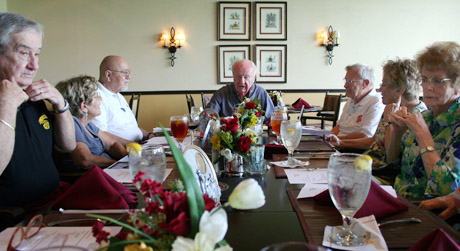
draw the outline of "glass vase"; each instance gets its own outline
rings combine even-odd
[[[244,164],[244,171],[250,174],[263,174],[266,170],[264,162],[264,152],[265,146],[263,145],[254,145],[256,146],[251,146],[249,156],[245,157]]]
[[[233,157],[231,161],[228,161],[228,160],[224,158],[224,171],[227,176],[232,177],[242,177],[242,176],[244,172],[244,166],[243,168],[244,158],[240,155],[241,154],[233,153]]]

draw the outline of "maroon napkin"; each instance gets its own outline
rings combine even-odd
[[[93,166],[63,193],[56,201],[54,205],[55,208],[74,209],[130,209],[129,204],[134,205],[137,203],[137,197],[135,193],[129,190],[111,177],[97,166]]]
[[[307,108],[312,108],[309,103],[301,98],[300,98],[292,104],[293,109],[294,108],[301,109],[301,108],[303,104],[304,108],[309,109]]]
[[[373,214],[377,219],[383,217],[403,211],[408,209],[407,205],[392,196],[384,190],[377,184],[373,181],[371,181],[371,186],[366,200],[360,210],[356,213],[354,217],[357,218],[368,216]],[[330,196],[328,190],[327,190],[313,197],[318,204],[323,205],[334,206]]]
[[[423,251],[452,250],[460,250],[460,246],[441,228],[437,228],[432,231],[420,239],[414,246],[409,249],[411,251]]]

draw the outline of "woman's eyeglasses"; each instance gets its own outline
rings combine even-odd
[[[10,239],[8,246],[8,251],[12,250],[16,250],[23,241],[28,239],[36,235],[44,225],[43,222],[43,215],[39,214],[30,219],[27,225],[28,226],[22,227],[24,226],[18,226],[13,233]]]
[[[427,83],[431,83],[432,85],[439,86],[441,85],[446,81],[452,80],[449,78],[443,78],[439,76],[435,76],[431,78],[430,79],[426,77],[422,77],[421,82],[422,85],[426,85]]]

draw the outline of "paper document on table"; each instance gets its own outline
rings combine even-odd
[[[121,183],[128,184],[132,183],[132,178],[129,169],[104,169],[104,171],[112,177],[112,178]],[[171,172],[172,170],[172,168],[167,168],[165,172],[165,177],[163,181],[166,179]]]
[[[290,184],[303,184],[310,183],[323,184],[327,184],[327,169],[318,169],[314,170],[302,169],[298,168],[296,169],[284,169]]]
[[[90,250],[95,250],[99,245],[92,233],[92,227],[77,227],[74,226],[70,227],[45,227],[41,228],[38,234],[30,238],[23,241],[17,250],[36,250],[41,249],[46,250],[53,246],[61,246],[64,244],[67,246],[75,246],[84,248]],[[8,228],[0,233],[0,246],[7,247],[10,239],[13,233],[16,228]],[[113,236],[121,231],[122,227],[114,226],[105,226],[104,230],[108,232]]]
[[[320,129],[315,127],[309,126],[302,126],[302,135],[310,135],[323,136],[323,135],[327,137],[331,134],[331,131],[329,130]]]
[[[161,127],[157,127],[153,128],[153,133],[158,133],[163,132]],[[169,128],[165,128],[165,129],[169,134],[171,131],[171,129]]]
[[[306,183],[299,193],[297,197],[297,199],[302,198],[308,198],[313,197],[322,192],[328,189],[328,184],[316,184]]]
[[[167,141],[165,136],[161,136],[157,137],[154,137],[149,139],[145,144],[147,145],[151,145],[155,144],[158,145],[162,145],[165,149],[169,149],[169,145]],[[191,136],[185,137],[182,143],[182,147],[184,148],[189,145],[191,144]],[[173,140],[176,144],[177,148],[178,146],[178,145],[177,141],[173,138]]]

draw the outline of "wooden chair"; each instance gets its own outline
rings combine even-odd
[[[189,113],[191,113],[191,108],[195,106],[195,102],[192,96],[193,95],[189,95],[185,94],[186,95],[186,99]]]
[[[207,105],[211,100],[212,96],[203,95],[205,94],[202,91],[201,96],[203,109],[205,109]]]
[[[331,95],[327,91],[326,94],[322,110],[317,113],[316,116],[302,116],[301,119],[303,125],[307,125],[307,119],[314,120],[321,120],[321,128],[324,129],[324,122],[327,121],[331,121],[333,122],[333,126],[335,126],[339,117],[341,101],[342,101],[342,94],[338,95]]]
[[[141,94],[139,93],[137,94],[132,94],[129,103],[130,108],[135,116],[136,120],[138,119],[138,113],[139,109],[140,99]]]

